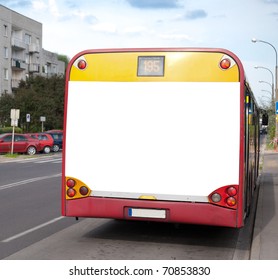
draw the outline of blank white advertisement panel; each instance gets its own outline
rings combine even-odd
[[[205,197],[215,189],[226,185],[239,183],[240,95],[240,83],[144,82],[70,82],[68,94],[68,110],[66,144],[66,176],[72,176],[82,181],[92,189],[92,195],[133,197],[150,194],[162,199],[175,199],[181,195],[181,200],[190,200],[190,197]]]

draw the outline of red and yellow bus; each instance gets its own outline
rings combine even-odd
[[[62,215],[74,217],[91,217],[199,224],[233,227],[242,227],[250,207],[258,175],[259,159],[259,110],[245,76],[242,64],[238,57],[229,51],[221,49],[160,48],[162,49],[127,49],[87,50],[76,55],[69,64],[66,77],[63,160],[62,205]]]

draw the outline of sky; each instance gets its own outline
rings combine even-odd
[[[278,50],[278,0],[144,0],[18,0],[0,0],[0,4],[17,12],[33,19],[43,24],[43,48],[49,51],[67,55],[70,59],[79,52],[88,49],[111,48],[152,47],[204,47],[225,48],[236,54],[241,60],[244,66],[247,78],[259,103],[268,103],[270,95],[272,78],[271,72],[263,68],[254,69],[255,65],[268,68],[275,76],[276,52],[270,45],[261,42],[253,43],[250,39],[254,38],[271,43]]]

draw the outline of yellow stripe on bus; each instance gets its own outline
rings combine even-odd
[[[132,82],[163,81],[168,82],[172,81],[179,82],[239,82],[239,66],[236,64],[226,70],[221,69],[219,65],[224,53],[200,52],[149,52],[126,52],[104,53],[88,53],[81,56],[87,61],[87,67],[83,70],[78,69],[75,62],[71,68],[69,80],[72,81],[123,81]],[[165,63],[164,76],[146,77],[138,76],[137,72],[138,56],[165,56]]]

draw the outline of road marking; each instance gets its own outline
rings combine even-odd
[[[2,242],[6,243],[12,241],[21,237],[37,230],[49,225],[58,221],[64,218],[64,216],[60,216],[60,217],[55,218],[45,223],[39,225],[30,229],[20,233],[8,238],[1,241]]]
[[[16,182],[0,186],[0,190],[2,190],[26,184],[38,181],[49,179],[57,177],[60,177],[61,175],[61,173],[57,173],[59,174],[56,174],[48,176],[44,176],[32,178]]]
[[[34,162],[46,160],[46,162],[48,158],[50,160],[54,159],[58,159],[62,160],[62,155],[60,154],[58,155],[39,155],[35,157],[31,157],[27,158],[27,157],[22,158],[20,157],[12,159],[6,158],[3,156],[0,157],[0,164],[3,163],[16,163],[23,164],[27,162]]]
[[[44,160],[37,161],[34,163],[61,163],[62,161],[62,159],[48,159]]]

